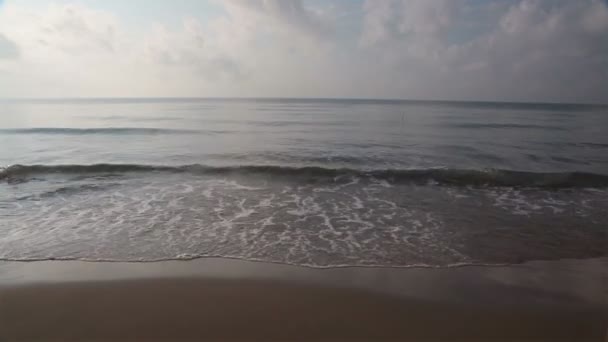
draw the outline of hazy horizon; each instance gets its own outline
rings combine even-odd
[[[183,97],[179,96],[167,97],[162,96],[150,97],[108,97],[100,96],[98,97],[24,97],[0,98],[0,101],[9,102],[48,101],[52,102],[71,101],[100,101],[135,102],[140,101],[144,102],[149,101],[155,102],[172,101],[232,101],[245,101],[249,100],[256,101],[291,101],[295,102],[302,101],[329,101],[380,102],[411,103],[431,104],[436,103],[444,103],[451,104],[461,103],[482,104],[486,103],[491,104],[537,105],[565,105],[603,107],[608,106],[608,102],[567,102],[535,101],[510,101],[462,99],[457,100],[435,99],[418,99],[396,98],[376,98],[354,97],[231,97],[227,96],[223,97]]]

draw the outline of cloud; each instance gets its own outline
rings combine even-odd
[[[359,97],[585,102],[603,102],[608,84],[608,6],[604,0],[512,0],[508,1],[448,0],[368,0],[362,4],[334,2],[312,2],[293,0],[213,0],[222,9],[217,16],[203,20],[185,12],[179,25],[159,17],[154,25],[133,27],[120,13],[87,6],[61,3],[44,6],[28,6],[19,1],[6,2],[0,11],[0,66],[4,73],[0,81],[5,96],[256,96]]]
[[[301,0],[227,0],[221,3],[231,15],[241,16],[241,10],[248,10],[252,14],[262,17],[265,21],[270,21],[269,24],[279,29],[285,29],[315,36],[320,37],[329,33],[331,24],[324,21],[322,17],[313,11],[305,7]]]
[[[182,27],[178,30],[172,31],[165,26],[159,25],[144,40],[144,50],[142,55],[148,62],[175,72],[175,69],[186,69],[193,70],[196,75],[205,79],[215,81],[225,77],[236,79],[242,76],[243,72],[234,60],[219,49],[209,37],[200,23],[192,18],[184,20]]]
[[[0,32],[0,59],[13,59],[18,57],[19,53],[19,51],[17,45],[2,34]]]
[[[498,3],[461,2],[459,8],[454,8],[454,1],[439,0],[367,2],[365,24],[361,40],[364,48],[377,55],[383,66],[379,69],[390,69],[402,76],[385,87],[398,90],[404,94],[441,94],[444,98],[469,99],[477,98],[532,101],[542,99],[548,101],[602,101],[608,86],[608,51],[607,6],[605,2],[597,0],[584,1],[536,0],[510,1],[508,6]],[[470,39],[454,43],[453,36],[470,28],[471,13],[481,13],[496,18],[494,25],[486,27],[482,34],[469,34]]]
[[[384,1],[365,1],[364,8],[366,13],[362,38],[362,44],[369,45],[389,40],[402,39],[432,39],[445,33],[451,26],[457,7],[456,2],[448,0],[411,0],[407,1],[391,0]]]
[[[328,26],[317,25],[318,16],[304,7],[300,2],[265,1],[251,2],[228,1],[222,4],[226,14],[205,22],[186,15],[178,27],[159,22],[153,26],[134,31],[112,13],[79,5],[60,4],[43,7],[23,7],[17,2],[9,3],[0,13],[0,30],[4,30],[24,48],[24,58],[11,79],[4,78],[4,82],[11,83],[9,96],[299,96],[314,96],[316,91],[325,87],[315,84],[315,75],[328,72],[325,64],[335,62],[328,55],[331,49],[320,28]]]

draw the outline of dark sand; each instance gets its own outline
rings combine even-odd
[[[291,266],[218,259],[207,259],[185,262],[167,262],[140,264],[71,262],[65,261],[20,263],[3,263],[0,267],[0,341],[27,340],[394,340],[451,340],[506,341],[536,340],[604,341],[606,336],[607,314],[606,260],[543,262],[505,267],[465,267],[446,269],[413,269],[353,268],[318,270]]]

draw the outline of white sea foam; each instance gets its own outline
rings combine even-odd
[[[495,263],[512,262],[508,253],[487,249],[480,253],[474,246],[479,243],[491,243],[494,228],[498,229],[497,241],[504,241],[504,234],[509,234],[514,254],[519,253],[518,241],[539,246],[529,258],[545,258],[562,257],[552,234],[529,235],[529,230],[551,218],[553,231],[570,232],[585,225],[599,229],[602,205],[608,202],[606,193],[503,188],[448,187],[405,185],[384,186],[376,181],[365,182],[348,178],[339,179],[335,185],[268,183],[261,187],[258,181],[236,180],[177,175],[173,177],[155,177],[114,187],[82,188],[82,191],[41,198],[35,196],[12,202],[20,205],[0,205],[0,230],[0,259],[23,260],[52,258],[63,259],[141,261],[219,256],[321,267],[359,265],[391,266],[438,265],[480,263],[490,260]],[[601,242],[593,235],[583,233],[572,233],[572,239],[583,239],[588,250],[574,251],[583,255],[599,253]],[[501,227],[506,221],[509,231]]]

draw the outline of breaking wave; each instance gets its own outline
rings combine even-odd
[[[419,169],[401,169],[361,170],[345,168],[303,167],[295,167],[271,165],[248,165],[219,167],[196,164],[177,166],[167,166],[132,164],[91,164],[89,165],[14,165],[4,168],[0,168],[0,181],[26,180],[30,176],[49,174],[83,174],[118,173],[152,173],[157,172],[202,174],[206,175],[255,175],[259,176],[314,179],[321,181],[325,178],[331,180],[336,177],[349,176],[371,177],[398,183],[411,183],[424,184],[433,183],[441,185],[466,186],[502,186],[525,187],[562,188],[597,187],[608,187],[608,175],[579,172],[530,172],[495,169],[474,170],[441,168]]]

